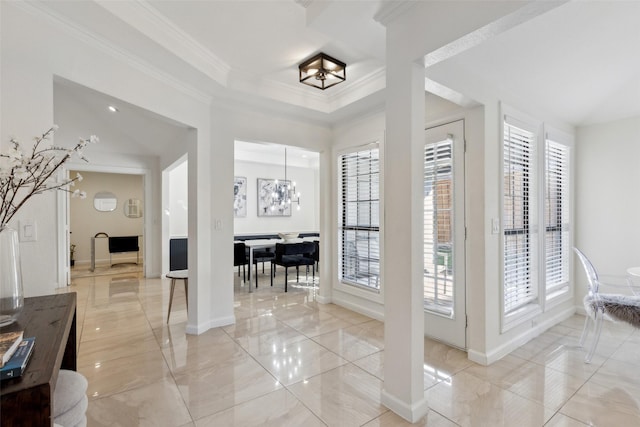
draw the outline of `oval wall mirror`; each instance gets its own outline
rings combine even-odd
[[[129,218],[140,218],[142,215],[141,200],[132,198],[127,200],[124,204],[124,215]]]
[[[110,212],[115,210],[117,206],[117,199],[114,193],[103,191],[97,193],[94,197],[94,205],[95,209],[101,212]]]

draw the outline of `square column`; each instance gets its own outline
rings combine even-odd
[[[410,422],[415,422],[427,413],[428,407],[424,391],[423,369],[424,357],[423,268],[423,195],[424,95],[424,67],[413,62],[392,57],[393,53],[389,52],[387,70],[386,139],[385,137],[383,182],[384,194],[384,245],[383,268],[385,304],[385,346],[384,385],[382,396],[383,404]]]

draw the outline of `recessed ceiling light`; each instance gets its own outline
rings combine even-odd
[[[114,113],[117,112],[118,112],[118,110],[115,106],[109,105],[108,108],[109,111]]]

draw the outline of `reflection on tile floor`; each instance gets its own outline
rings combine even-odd
[[[259,277],[265,283],[250,295],[234,275],[236,324],[207,331],[199,336],[185,335],[186,309],[183,287],[177,286],[170,324],[166,324],[169,293],[169,279],[145,279],[139,274],[75,278],[68,290],[78,292],[78,368],[89,380],[88,426],[411,426],[380,403],[384,377],[384,324],[333,304],[317,304],[314,288],[290,286],[286,295],[281,287],[268,287],[268,277]],[[640,426],[640,333],[625,325],[606,322],[592,365],[583,364],[584,350],[577,347],[583,318],[575,315],[488,367],[470,362],[464,352],[425,338],[424,385],[430,408],[428,415],[413,425],[424,426]]]

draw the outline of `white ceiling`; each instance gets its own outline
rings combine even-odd
[[[640,1],[576,1],[570,2],[497,36],[478,46],[432,67],[426,73],[449,87],[463,81],[469,81],[514,99],[519,99],[523,105],[546,111],[561,121],[576,126],[608,121],[640,115],[640,22]]]
[[[79,29],[158,70],[168,74],[214,102],[250,104],[330,125],[384,105],[385,57],[385,28],[373,19],[383,0],[342,1],[297,0],[211,1],[168,0],[104,1],[35,1],[34,5],[65,24]],[[444,93],[470,98],[474,98],[470,84],[500,93],[551,114],[558,120],[576,126],[640,115],[640,24],[640,1],[574,1],[567,3],[429,68],[427,74]],[[320,50],[347,63],[347,82],[323,91],[299,83],[297,65]]]

